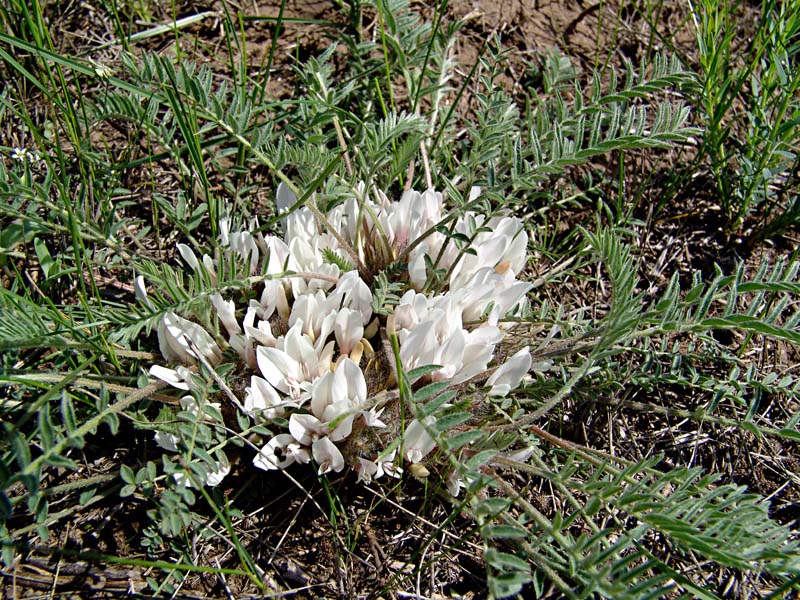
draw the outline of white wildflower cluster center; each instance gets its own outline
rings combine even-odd
[[[491,218],[469,211],[456,218],[444,211],[442,193],[409,191],[393,202],[380,192],[367,193],[363,188],[325,214],[305,205],[283,216],[284,238],[246,230],[232,231],[224,221],[218,256],[198,258],[188,246],[178,245],[182,257],[193,271],[217,283],[221,255],[235,259],[260,286],[245,307],[217,293],[210,298],[219,323],[216,334],[170,311],[157,326],[161,353],[170,366],[153,365],[149,373],[179,389],[194,393],[181,398],[181,408],[207,421],[222,420],[225,402],[265,434],[248,436],[256,467],[267,470],[283,469],[295,463],[312,463],[320,474],[353,468],[362,482],[399,474],[407,467],[413,472],[426,471],[421,463],[437,448],[432,434],[436,416],[414,419],[419,413],[398,393],[398,362],[413,389],[437,381],[494,396],[504,396],[519,386],[532,365],[527,346],[498,365],[494,355],[509,329],[508,318],[523,313],[530,284],[517,279],[526,264],[528,239],[520,218],[502,214]],[[227,385],[217,376],[219,402],[201,401],[199,370],[213,371],[227,362],[236,361],[226,380],[244,383]],[[216,486],[230,470],[225,454],[217,448],[215,467],[202,483]],[[157,432],[156,441],[168,451],[179,451],[185,442],[177,432]],[[297,197],[282,183],[276,195],[279,211],[296,204]],[[141,301],[151,306],[141,277],[136,286]],[[386,282],[394,284],[393,301],[385,302]],[[383,294],[378,294],[376,273],[383,273]],[[480,190],[473,187],[469,200],[479,198]]]

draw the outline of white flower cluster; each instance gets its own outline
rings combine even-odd
[[[509,215],[489,218],[473,213],[449,220],[444,213],[442,194],[430,190],[423,193],[410,191],[394,202],[378,191],[371,199],[363,188],[323,216],[304,206],[283,217],[285,237],[264,236],[246,231],[231,232],[224,223],[221,247],[250,269],[242,275],[267,279],[259,300],[251,300],[239,322],[234,302],[216,293],[210,300],[227,335],[227,345],[239,355],[250,380],[234,403],[254,422],[275,429],[275,423],[288,423],[288,428],[268,439],[252,461],[256,467],[270,470],[313,461],[319,473],[340,472],[349,464],[363,480],[399,475],[404,464],[418,465],[436,446],[428,432],[434,418],[401,424],[393,356],[387,356],[387,337],[396,334],[404,371],[435,364],[440,368],[423,376],[430,381],[449,381],[454,385],[476,380],[490,368],[497,346],[505,337],[503,317],[521,311],[531,285],[516,279],[526,264],[527,236],[520,220]],[[194,388],[191,366],[199,362],[212,368],[224,359],[220,344],[206,329],[171,312],[158,325],[158,339],[165,360],[180,364],[174,368],[153,365],[151,374],[184,391]],[[396,306],[375,308],[390,314],[373,314],[373,293],[362,275],[395,264],[401,257],[406,267],[398,277],[408,287]],[[485,381],[490,395],[503,396],[519,385],[532,363],[526,347],[497,367]],[[209,255],[199,258],[184,244],[177,248],[190,268],[215,282],[219,263]],[[283,184],[278,189],[278,207],[282,212],[297,199]],[[159,434],[157,441],[166,449],[176,451],[180,440],[169,434]],[[206,483],[218,483],[224,475],[224,459]],[[136,283],[140,300],[149,304],[141,277]],[[433,276],[439,277],[439,294],[428,291]],[[470,201],[481,192],[474,187]]]
[[[11,159],[23,163],[27,163],[31,164],[39,162],[41,159],[40,155],[35,150],[33,151],[23,147],[14,147],[10,155]]]

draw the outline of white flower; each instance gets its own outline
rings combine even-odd
[[[426,254],[432,262],[438,260],[436,267],[440,269],[449,269],[455,261],[459,258],[460,252],[453,242],[441,233],[435,232],[414,248],[409,255],[409,279],[412,286],[418,290],[422,289],[428,278],[427,267],[425,258]]]
[[[241,260],[248,269],[247,273],[252,276],[259,271],[259,257],[260,255],[256,238],[248,231],[239,231],[230,234],[230,243],[229,247],[231,251],[238,255]]]
[[[304,446],[310,446],[315,440],[325,436],[329,433],[329,429],[326,423],[323,423],[319,418],[312,414],[294,413],[290,416],[289,423],[289,429],[290,433],[296,441]]]
[[[227,331],[229,336],[240,334],[242,330],[235,317],[235,303],[231,300],[225,301],[219,293],[215,293],[210,296],[210,300],[217,313],[218,317]]]
[[[267,470],[283,469],[296,462],[301,463],[308,463],[310,460],[310,455],[307,449],[303,448],[290,434],[279,434],[272,438],[259,452],[253,459],[253,463],[256,467]]]
[[[400,478],[403,469],[395,465],[395,458],[398,450],[394,447],[390,452],[379,455],[374,461],[358,457],[358,464],[353,466],[358,474],[358,481],[369,483],[374,479],[378,479],[385,475],[396,478]]]
[[[29,150],[23,147],[14,147],[10,155],[10,159],[25,163],[34,163],[39,161],[40,159],[38,152]]]
[[[163,356],[168,360],[189,364],[193,364],[198,356],[198,352],[212,365],[218,364],[222,358],[222,354],[216,343],[208,332],[200,326],[177,315],[173,312],[167,312],[159,323],[157,331],[160,349]]]
[[[430,242],[424,241],[415,247],[409,256],[408,268],[409,280],[414,289],[421,290],[425,285],[427,278],[427,267],[425,257],[435,253],[431,251]]]
[[[179,401],[180,405],[183,410],[188,412],[197,417],[202,417],[207,420],[205,411],[205,407],[211,407],[220,412],[221,407],[220,403],[206,402],[202,402],[190,395],[185,395]]]
[[[218,281],[215,264],[213,259],[207,254],[203,255],[201,260],[199,260],[192,249],[186,244],[178,243],[177,248],[183,259],[192,269],[195,273],[206,274],[215,285]]]
[[[496,370],[487,380],[486,385],[491,387],[489,394],[491,396],[505,396],[512,390],[519,386],[523,377],[531,369],[532,359],[529,351],[529,347],[526,347],[515,354]]]
[[[528,239],[520,220],[515,217],[495,217],[486,222],[484,216],[468,213],[464,219],[459,220],[455,229],[472,239],[471,247],[475,254],[464,254],[459,262],[453,269],[450,279],[451,289],[456,289],[480,269],[490,267],[499,274],[515,276],[524,268],[527,258],[526,252]],[[488,231],[474,232],[480,228],[488,228]]]
[[[326,297],[325,292],[318,290],[316,292],[303,294],[295,300],[288,321],[289,328],[301,322],[301,329],[314,343],[317,350],[321,349],[333,329],[336,318],[336,307],[331,299]]]
[[[393,327],[395,331],[406,330],[410,330],[420,322],[427,315],[428,309],[428,300],[427,296],[412,289],[407,291],[401,298],[393,313]]]
[[[374,477],[379,478],[384,474],[390,477],[399,478],[404,470],[401,467],[395,464],[395,460],[397,452],[396,447],[388,453],[383,453],[377,458],[378,471]]]
[[[232,348],[239,353],[242,360],[249,368],[254,369],[257,367],[256,351],[255,347],[257,343],[270,347],[276,347],[277,341],[272,334],[270,325],[268,321],[260,321],[257,327],[254,327],[255,319],[260,309],[263,314],[260,304],[254,301],[251,301],[242,323],[244,334],[231,335],[229,343]]]
[[[248,415],[255,417],[257,416],[267,419],[272,419],[285,416],[286,408],[293,405],[289,402],[284,401],[274,388],[263,378],[256,376],[251,376],[251,386],[246,389],[244,408]]]
[[[388,426],[380,418],[385,409],[385,408],[378,410],[374,407],[366,411],[362,411],[362,414],[365,427],[385,428]]]
[[[360,368],[350,358],[345,358],[339,364],[334,372],[328,372],[313,383],[311,394],[311,414],[294,413],[289,416],[289,430],[291,438],[301,447],[311,447],[311,452],[321,474],[331,471],[340,472],[345,466],[344,458],[334,442],[344,439],[351,434],[354,417],[366,399],[367,390],[365,380]],[[275,463],[270,457],[274,455],[274,447],[284,449],[289,447],[285,437],[261,451],[265,457],[259,460]]]
[[[108,79],[114,75],[114,70],[110,66],[92,60],[91,62],[95,73],[100,79]]]
[[[255,422],[286,418],[289,428],[269,439],[253,460],[255,467],[270,470],[314,461],[320,474],[343,471],[347,462],[337,444],[366,427],[387,428],[382,418],[387,399],[368,398],[366,378],[359,365],[363,356],[373,359],[372,346],[380,326],[397,335],[404,370],[431,365],[440,366],[425,379],[458,384],[472,380],[487,370],[510,319],[524,311],[531,284],[516,279],[526,266],[528,237],[520,218],[504,215],[489,217],[471,211],[444,224],[457,237],[439,231],[429,232],[446,217],[442,195],[434,190],[405,192],[398,201],[391,201],[382,191],[360,184],[321,220],[305,205],[290,212],[298,196],[282,183],[276,192],[276,211],[283,224],[283,239],[254,232],[255,222],[233,231],[231,216],[221,218],[218,254],[198,256],[190,247],[179,243],[178,250],[189,269],[217,283],[217,269],[235,269],[239,278],[257,274],[266,275],[259,301],[251,300],[241,322],[236,320],[237,306],[217,293],[210,298],[229,343],[252,373],[241,407]],[[436,423],[434,417],[407,422],[402,438],[377,455],[352,458],[359,481],[369,482],[384,475],[398,477],[403,463],[418,478],[428,473],[421,463],[437,446],[427,429]],[[168,312],[158,326],[159,345],[166,360],[191,365],[201,358],[216,366],[223,356],[213,337],[198,324]],[[408,288],[389,317],[373,316],[373,292],[354,268],[344,272],[329,260],[330,252],[355,263],[353,254],[371,270],[392,263],[413,243],[406,260]],[[527,347],[499,367],[486,383],[490,395],[504,396],[517,386],[532,366]],[[199,384],[187,368],[152,367],[151,374],[185,391]],[[443,291],[420,293],[428,282],[431,262],[448,274]],[[156,441],[166,449],[179,448],[179,437],[161,433]],[[137,278],[135,287],[140,303],[152,308],[142,278]],[[465,484],[452,472],[446,482],[455,496]],[[225,476],[221,465],[218,474],[208,475],[209,484]],[[468,200],[475,201],[481,190],[473,187]],[[28,156],[19,148],[17,161]]]
[[[350,196],[329,211],[327,216],[328,221],[335,230],[353,246],[358,225],[359,206],[355,196]],[[363,193],[363,186],[358,184],[359,193]]]
[[[221,483],[230,471],[230,466],[227,459],[224,454],[220,453],[223,460],[214,462],[214,470],[210,472],[206,472],[202,478],[201,483],[211,487],[215,487]],[[192,477],[184,472],[175,472],[172,476],[176,484],[188,487],[194,487]]]
[[[391,203],[381,191],[374,190],[379,202],[373,201],[363,184],[358,184],[353,194],[327,214],[328,221],[338,234],[355,250],[360,261],[373,260],[379,264],[383,264],[395,258],[392,247],[393,229],[388,211],[393,210],[397,203]],[[336,250],[337,244],[328,246],[331,250]]]
[[[422,302],[420,293],[412,297],[409,293],[402,298],[407,301],[405,305],[398,308],[395,326],[413,324],[410,330],[403,329],[397,331],[400,344],[400,357],[405,368],[409,370],[417,367],[429,365],[441,365],[440,369],[431,374],[431,380],[436,381],[451,379],[456,384],[467,380],[485,370],[493,354],[495,345],[502,339],[502,332],[496,327],[486,325],[469,331],[462,328],[461,311],[457,295],[445,295]],[[422,320],[417,312],[424,314]]]
[[[313,381],[329,370],[330,358],[323,352],[318,353],[308,336],[302,333],[302,323],[298,322],[290,328],[279,347],[274,348],[261,346],[256,349],[258,367],[265,379],[277,390],[299,400],[303,394],[304,383]]]
[[[219,485],[230,472],[230,465],[225,455],[220,452],[223,460],[214,462],[213,470],[209,472],[204,472],[200,479],[201,485],[212,487]],[[194,487],[193,478],[185,472],[174,472],[173,477],[176,484],[188,487]]]
[[[315,441],[312,446],[312,452],[314,460],[319,467],[318,474],[323,474],[331,471],[338,472],[342,471],[345,465],[344,457],[339,450],[328,437],[324,437]]]
[[[441,212],[443,204],[441,194],[431,189],[423,193],[412,190],[404,192],[399,202],[391,202],[379,191],[380,206],[371,204],[384,231],[387,235],[396,256],[398,252],[403,250],[408,244],[418,238],[442,218]]]
[[[154,311],[154,307],[148,296],[145,282],[144,277],[140,275],[135,278],[134,283],[134,291],[136,299],[145,306],[150,309]]]
[[[346,308],[342,308],[335,317],[335,325],[334,329],[336,338],[340,353],[344,355],[349,354],[364,335],[364,327],[362,315],[360,312]]]
[[[405,429],[403,440],[403,449],[406,460],[413,464],[418,463],[434,449],[436,444],[432,437],[430,436],[421,422],[415,419]],[[430,415],[425,422],[430,427],[436,420]]]
[[[177,244],[177,248],[183,259],[195,272],[202,272],[201,270],[202,268],[195,254],[191,248],[187,245],[182,243]]]
[[[466,334],[462,359],[462,367],[454,376],[451,382],[455,385],[466,381],[486,370],[493,356],[495,347],[503,338],[503,332],[496,327],[487,325],[474,329]]]
[[[378,464],[372,461],[359,457],[358,458],[358,464],[354,465],[354,470],[358,473],[357,481],[360,482],[369,483],[375,478],[377,478]]]
[[[224,464],[220,462],[217,462],[217,469],[214,471],[207,474],[205,484],[211,487],[215,487],[220,484],[225,477],[230,473],[230,466],[227,462]]]
[[[457,470],[453,469],[447,478],[446,482],[446,486],[451,496],[455,498],[459,496],[461,488],[466,487],[464,481],[459,475]]]
[[[365,379],[361,370],[350,358],[344,358],[334,372],[328,372],[316,381],[312,388],[310,406],[313,414],[292,414],[289,421],[289,430],[298,442],[304,445],[308,445],[321,436],[329,437],[333,441],[340,441],[350,435],[354,418],[360,406],[365,402],[367,391]]]
[[[501,273],[507,270],[515,276],[520,274],[526,265],[527,259],[528,236],[524,229],[523,223],[517,217],[503,217],[497,223],[490,221],[492,233],[488,235],[505,237],[506,243],[504,251],[495,264],[495,269]]]
[[[323,250],[328,248],[330,244],[317,238],[311,241],[295,238],[289,244],[289,250],[297,265],[297,270],[309,273],[319,274],[324,277],[314,277],[306,279],[305,277],[291,277],[291,284],[292,292],[296,298],[305,293],[313,292],[319,289],[326,291],[333,287],[332,279],[337,280],[340,274],[340,268],[335,264],[326,263]]]
[[[481,269],[488,268],[497,274],[505,276],[511,281],[521,272],[526,263],[528,238],[521,221],[517,217],[497,216],[487,220],[483,215],[469,212],[451,224],[455,232],[470,240],[471,253],[464,252],[452,239],[437,231],[418,243],[408,256],[409,281],[416,290],[422,289],[428,279],[427,260],[437,260],[436,266],[450,271],[449,290],[460,290]],[[427,200],[418,204],[425,207],[414,211],[404,198],[389,211],[393,213],[390,221],[398,240],[402,239],[407,231],[411,241],[420,236],[433,225],[441,220],[441,196],[429,190],[423,196],[428,195]],[[474,188],[469,195],[471,199],[475,199],[481,190]],[[410,219],[413,223],[400,223]]]
[[[498,316],[504,316],[510,312],[523,301],[526,294],[532,287],[531,283],[517,281],[508,272],[504,275],[500,275],[492,267],[484,267],[473,273],[469,279],[459,280],[455,287],[458,291],[455,294],[463,310],[463,320],[468,321],[479,321],[490,305],[494,305]]]
[[[178,366],[174,370],[158,365],[152,365],[149,370],[150,374],[176,388],[187,391],[193,387],[192,373],[186,367]]]
[[[420,320],[408,331],[399,331],[398,336],[400,343],[400,358],[405,368],[409,370],[420,366],[439,365],[442,367],[431,375],[432,380],[450,379],[463,367],[463,354],[465,346],[465,332],[461,326],[461,311],[448,297],[443,296],[429,301],[421,312],[425,316],[417,315],[411,321]]]
[[[345,273],[340,277],[334,290],[329,295],[331,303],[337,308],[347,308],[360,313],[363,325],[367,326],[372,316],[372,293],[369,287],[360,277],[356,271],[350,271]]]
[[[529,446],[513,452],[505,454],[504,457],[509,460],[524,463],[526,463],[536,450],[536,446]]]
[[[280,215],[285,213],[294,205],[297,200],[297,197],[285,183],[280,182],[276,191],[276,214]],[[286,216],[282,220],[285,227],[286,220]]]
[[[290,288],[289,280],[278,278],[266,280],[260,301],[264,311],[264,319],[270,318],[276,309],[281,318],[288,318],[290,310],[287,296],[287,292]],[[265,236],[265,242],[269,255],[265,271],[265,275],[276,276],[288,271],[298,270],[296,262],[290,253],[287,245],[281,240],[273,236]]]
[[[319,235],[319,231],[312,211],[303,205],[286,217],[286,225],[284,239],[288,245],[294,240],[300,239],[307,242],[313,239]]]

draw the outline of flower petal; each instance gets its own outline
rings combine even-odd
[[[293,191],[282,181],[278,186],[276,193],[276,214],[282,214],[288,212],[289,208],[292,207],[297,200],[297,197]],[[285,223],[285,218],[283,220]]]
[[[171,386],[183,390],[189,390],[190,388],[189,382],[186,380],[181,372],[177,370],[169,369],[160,365],[152,365],[149,370],[149,373],[155,377],[167,383]]]
[[[524,375],[531,369],[532,360],[528,346],[527,346],[515,354],[496,370],[487,380],[486,385],[491,387],[489,394],[491,396],[505,396],[512,390],[519,386]]]
[[[212,365],[218,364],[222,357],[222,353],[211,335],[200,326],[171,312],[167,312],[159,323],[158,332],[159,346],[165,358],[188,364],[194,363],[198,352]]]
[[[333,441],[341,441],[350,435],[355,415],[351,404],[347,400],[329,405],[326,409],[324,415],[324,421],[329,430],[328,436]]]
[[[343,378],[346,383],[346,397],[355,407],[366,400],[367,394],[367,387],[365,378],[362,370],[354,361],[349,358],[343,358],[339,363],[336,370],[337,374],[341,372]]]
[[[217,468],[215,471],[208,473],[205,483],[211,487],[215,487],[220,484],[225,477],[230,473],[231,467],[227,462],[217,462]]]
[[[273,387],[267,380],[257,376],[251,376],[251,385],[247,390],[244,405],[245,411],[251,416],[262,416],[265,418],[270,419],[283,416],[285,413],[284,404],[281,398]]]
[[[259,346],[256,351],[257,362],[259,369],[264,377],[274,388],[287,395],[291,394],[292,389],[297,387],[302,378],[302,373],[299,364],[290,356],[284,351],[274,348]]]
[[[361,313],[347,308],[342,308],[337,314],[335,320],[335,335],[340,353],[346,355],[350,353],[357,342],[363,337],[364,331]]]
[[[253,459],[254,466],[266,470],[283,469],[297,461],[296,453],[287,451],[291,445],[295,443],[294,438],[289,434],[279,434],[272,438],[259,452]]]
[[[357,482],[370,483],[373,479],[377,477],[378,470],[379,468],[377,463],[360,457],[358,457],[358,464],[354,467],[358,474]]]
[[[312,448],[312,453],[314,460],[319,466],[318,474],[323,474],[331,471],[338,472],[342,471],[345,465],[344,458],[339,450],[328,437],[323,437],[313,443]]]
[[[322,420],[326,409],[330,405],[339,400],[346,397],[347,389],[347,385],[343,373],[338,375],[332,372],[328,372],[316,381],[312,392],[311,405],[312,413],[318,418]]]
[[[135,296],[137,300],[148,308],[154,311],[154,307],[152,303],[149,299],[146,288],[146,284],[143,276],[140,275],[135,278],[134,287]]]
[[[293,438],[299,443],[306,446],[310,445],[314,439],[328,432],[328,427],[313,415],[295,413],[290,416],[289,423],[289,430]]]
[[[242,330],[235,316],[235,303],[231,300],[224,300],[220,293],[215,293],[210,296],[211,303],[217,312],[218,317],[227,331],[229,336],[240,334]]]
[[[403,450],[406,458],[411,464],[418,463],[434,449],[436,444],[432,437],[427,432],[421,422],[415,419],[406,428],[404,433]],[[434,421],[433,417],[428,417],[428,425],[431,425]]]
[[[177,248],[183,259],[195,272],[200,272],[201,269],[200,264],[195,254],[191,248],[187,245],[182,243],[177,244]]]

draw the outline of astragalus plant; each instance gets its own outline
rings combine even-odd
[[[584,220],[563,246],[545,244],[551,214],[567,214],[582,196],[569,197],[561,188],[594,157],[620,151],[670,148],[700,134],[688,124],[696,81],[677,60],[660,55],[623,73],[598,71],[582,82],[558,59],[546,90],[528,90],[525,108],[497,83],[510,57],[497,39],[487,39],[474,63],[458,66],[454,53],[461,23],[446,24],[443,1],[426,22],[402,0],[340,3],[347,30],[330,49],[294,65],[295,92],[287,99],[268,98],[269,68],[263,73],[244,59],[248,29],[229,9],[130,35],[112,70],[58,53],[39,11],[16,20],[37,25],[28,35],[0,34],[4,74],[48,92],[51,111],[28,111],[25,94],[4,90],[2,118],[25,124],[0,164],[1,262],[14,277],[0,292],[0,343],[4,389],[0,509],[4,560],[9,564],[86,506],[141,506],[148,519],[136,535],[148,558],[101,557],[151,569],[150,587],[173,592],[193,573],[244,579],[261,593],[287,593],[270,584],[277,547],[264,554],[261,535],[242,535],[246,520],[239,512],[253,480],[289,482],[330,521],[330,537],[344,555],[356,555],[365,534],[338,493],[352,485],[375,494],[377,507],[409,514],[403,494],[420,495],[426,535],[398,561],[386,561],[382,595],[438,585],[429,572],[468,547],[483,563],[487,595],[631,598],[694,595],[716,597],[710,583],[722,573],[757,579],[776,596],[797,588],[800,558],[791,530],[770,519],[765,499],[675,456],[663,460],[645,440],[622,438],[606,445],[575,433],[602,414],[613,425],[620,410],[648,422],[674,417],[722,435],[757,435],[778,443],[796,443],[799,414],[789,409],[773,425],[757,420],[760,398],[797,401],[797,373],[742,360],[759,343],[798,346],[798,261],[691,278],[666,273],[661,284],[644,287],[631,229],[604,228],[601,213]],[[230,72],[220,74],[183,56],[181,28],[215,17],[228,42]],[[103,450],[130,462],[93,476],[86,456]],[[142,52],[135,43],[168,33],[176,38],[174,54]],[[298,473],[320,484],[324,501],[304,489]],[[258,513],[270,518],[274,499],[257,497]],[[222,548],[207,564],[197,545]],[[684,395],[699,401],[677,406]]]
[[[427,430],[435,426],[436,415],[423,415],[400,394],[399,377],[418,388],[441,391],[451,386],[487,385],[489,396],[504,396],[517,387],[532,364],[526,347],[504,362],[494,360],[495,348],[510,330],[508,320],[522,315],[531,284],[516,279],[526,264],[528,237],[519,218],[501,215],[487,217],[492,207],[479,201],[480,189],[472,189],[467,204],[484,211],[465,210],[457,219],[446,212],[441,193],[406,191],[398,201],[390,201],[382,191],[357,185],[349,197],[323,215],[312,202],[283,216],[284,237],[229,230],[227,218],[222,221],[221,258],[197,257],[186,244],[177,246],[189,269],[213,285],[218,282],[217,270],[234,265],[237,276],[251,281],[256,298],[240,305],[216,292],[208,297],[218,320],[213,329],[228,340],[220,346],[208,330],[170,311],[157,326],[160,353],[177,368],[154,365],[149,372],[180,390],[189,391],[219,382],[227,401],[240,411],[238,423],[249,420],[276,433],[247,440],[259,450],[252,463],[263,470],[281,469],[296,463],[314,462],[319,474],[353,468],[362,482],[388,474],[399,476],[406,462],[417,473],[428,472],[422,461],[437,445]],[[182,407],[225,429],[218,403],[207,414],[203,395],[183,397]],[[194,446],[196,438],[158,432],[155,439],[168,450]],[[226,376],[245,385],[226,385],[213,369],[224,362],[224,349],[236,352]],[[277,192],[279,210],[293,206],[298,198],[282,183]],[[219,482],[228,462],[221,453],[207,481]],[[144,306],[150,304],[144,278],[136,282]],[[198,382],[197,366],[210,370],[206,384]],[[386,297],[387,287],[403,295]],[[383,273],[391,266],[392,281]]]

